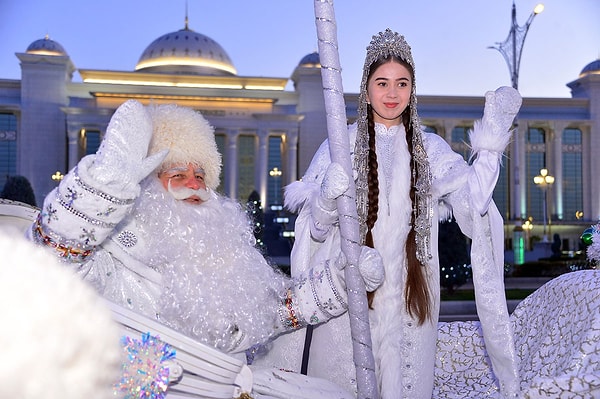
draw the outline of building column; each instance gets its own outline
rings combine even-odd
[[[238,172],[237,167],[238,161],[237,140],[240,132],[236,129],[227,129],[225,144],[227,152],[224,179],[224,186],[225,195],[233,199],[237,198],[237,178]]]
[[[257,188],[263,208],[267,206],[268,168],[268,140],[269,134],[267,129],[259,129],[258,134],[258,138],[257,167],[255,171],[255,185]]]
[[[287,185],[299,179],[298,174],[298,167],[297,169],[298,161],[298,129],[291,129],[286,132],[285,137],[285,143],[284,148],[285,154],[285,159],[287,160],[285,174],[286,180],[284,185]]]
[[[513,135],[513,141],[510,150],[510,157],[514,160],[511,164],[511,184],[513,188],[511,206],[511,214],[513,219],[520,220],[525,219],[527,214],[526,195],[526,150],[527,148],[525,139],[528,127],[527,124],[522,123],[517,126],[517,130]]]
[[[455,120],[444,120],[442,126],[443,131],[441,132],[440,136],[441,136],[445,139],[447,143],[451,144],[452,142],[452,133],[453,129],[457,126],[457,121]]]
[[[81,128],[79,124],[73,124],[69,123],[67,127],[68,143],[67,154],[68,152],[68,160],[67,171],[60,171],[66,174],[76,166],[79,161],[80,157],[81,139]]]
[[[591,129],[589,125],[585,124],[578,124],[577,128],[581,130],[582,134],[582,169],[583,215],[583,220],[599,220],[594,218],[597,202],[600,197],[599,193],[593,191],[594,189],[592,176],[596,175],[592,167],[592,160],[595,154],[592,150],[591,145]]]
[[[559,220],[564,220],[563,199],[563,160],[562,141],[563,131],[567,128],[568,123],[560,121],[555,121],[552,127],[552,157],[550,164],[554,170],[550,169],[549,173],[555,177],[555,181],[551,190],[551,206],[553,203],[550,214]],[[552,212],[554,209],[554,215]]]

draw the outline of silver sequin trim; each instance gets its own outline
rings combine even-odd
[[[348,306],[340,295],[338,291],[333,282],[329,265],[329,261],[328,259],[325,269],[326,276],[329,284],[332,290],[337,301],[341,304],[343,308],[347,308]]]
[[[103,192],[87,184],[81,180],[77,172],[77,168],[74,171],[74,179],[79,186],[85,190],[105,200],[118,205],[129,205],[134,203],[135,199],[120,199],[109,194]]]
[[[67,211],[93,225],[101,227],[110,229],[114,228],[117,224],[104,222],[96,219],[91,218],[83,213],[73,208],[66,202],[62,199],[59,198],[58,201],[62,207],[66,209]]]

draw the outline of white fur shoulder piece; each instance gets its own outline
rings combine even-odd
[[[0,398],[47,399],[103,399],[114,398],[112,386],[119,378],[120,354],[119,333],[109,311],[93,289],[47,252],[22,238],[0,234],[0,251],[4,258],[0,265],[0,300],[3,305],[0,311],[2,326],[0,330],[0,342],[5,343],[3,350],[3,360],[0,364],[0,373],[2,380],[0,387]]]

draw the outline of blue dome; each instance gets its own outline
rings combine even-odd
[[[214,40],[204,35],[188,29],[187,25],[184,29],[163,35],[152,42],[143,52],[134,70],[142,72],[175,73],[185,74],[230,76],[238,74],[225,50]]]
[[[27,47],[26,53],[33,54],[46,55],[63,56],[67,56],[67,54],[63,47],[57,42],[52,40],[47,35],[42,39],[36,40]]]
[[[321,67],[320,60],[318,52],[314,52],[309,54],[303,57],[299,63],[298,67],[314,67],[319,68]]]
[[[584,67],[581,72],[580,75],[585,75],[591,73],[596,73],[600,72],[600,59],[597,59]]]

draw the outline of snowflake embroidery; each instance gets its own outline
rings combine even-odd
[[[95,232],[95,230],[93,229],[89,230],[89,231],[84,228],[83,230],[83,234],[81,234],[79,238],[83,240],[86,245],[89,245],[90,241],[96,241]]]
[[[46,223],[49,224],[53,220],[58,220],[57,214],[56,216],[57,210],[51,205],[53,204],[49,204],[46,208],[46,210],[42,215],[43,218],[46,218]]]
[[[74,190],[71,188],[67,188],[68,193],[66,194],[65,195],[65,199],[67,200],[68,206],[72,206],[73,202],[77,199],[79,198],[79,194]]]
[[[333,298],[328,298],[328,299],[323,305],[327,310],[332,311],[337,309],[337,305],[336,307],[332,299]]]
[[[304,275],[300,276],[302,277],[296,278],[296,285],[297,289],[301,289],[308,280],[306,276]]]
[[[110,206],[103,212],[99,212],[95,215],[98,216],[104,216],[106,217],[113,213],[117,209],[114,207]]]
[[[322,283],[323,281],[324,274],[325,274],[323,270],[316,272],[313,275],[313,279],[319,281],[319,283]]]
[[[136,245],[138,240],[136,235],[132,232],[127,230],[123,230],[125,231],[120,232],[117,237],[118,241],[124,246],[129,248],[134,246],[135,245]]]

